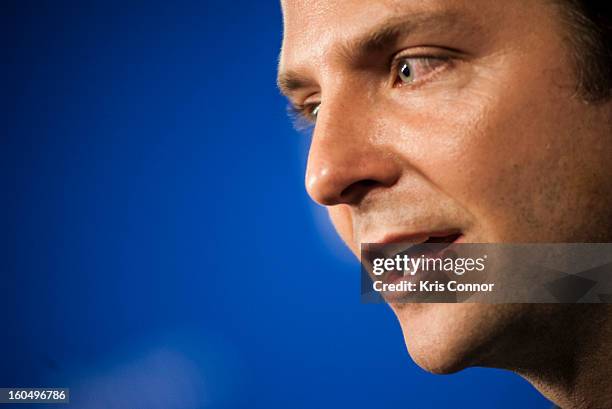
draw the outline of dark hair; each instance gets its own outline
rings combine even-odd
[[[587,101],[594,102],[608,101],[612,96],[612,28],[611,7],[606,1],[598,0],[561,0],[562,11],[570,28],[568,39],[576,67],[578,90]]]

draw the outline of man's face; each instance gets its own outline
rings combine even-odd
[[[556,5],[546,1],[434,0],[372,1],[350,0],[288,0],[283,3],[285,30],[278,83],[294,104],[315,120],[305,184],[312,198],[327,207],[337,231],[357,256],[360,242],[423,241],[434,235],[465,242],[612,242],[612,132],[610,104],[588,105],[576,95],[576,81],[567,38],[570,34]],[[434,372],[449,372],[486,361],[492,350],[487,344],[499,345],[515,323],[539,312],[535,306],[460,304],[394,304],[410,353],[420,365]]]

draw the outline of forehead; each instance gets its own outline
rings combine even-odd
[[[291,65],[295,61],[305,57],[303,54],[327,50],[333,42],[337,42],[342,37],[347,37],[364,29],[369,20],[368,15],[374,13],[378,15],[390,13],[396,2],[387,0],[375,1],[345,0],[334,0],[330,1],[320,0],[309,1],[305,0],[286,0],[282,2],[284,30],[281,57],[281,64]]]
[[[281,54],[281,67],[294,66],[299,62],[306,61],[320,65],[321,61],[316,62],[335,44],[346,43],[385,21],[404,18],[418,21],[437,16],[454,16],[475,22],[485,19],[491,21],[501,8],[496,2],[477,0],[309,0],[286,0],[282,2],[284,22],[283,48]]]
[[[305,48],[312,44],[316,44],[318,48],[329,46],[331,41],[336,41],[341,38],[350,38],[386,19],[402,16],[421,16],[428,13],[434,14],[443,12],[460,11],[468,12],[475,0],[466,1],[450,0],[378,0],[374,1],[354,0],[286,0],[282,2],[284,30],[283,43],[283,58],[289,58],[293,51]]]

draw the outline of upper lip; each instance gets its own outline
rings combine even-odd
[[[457,229],[449,229],[445,230],[441,230],[428,232],[406,233],[389,233],[382,236],[378,239],[375,239],[371,241],[366,241],[363,243],[373,243],[386,244],[401,243],[422,244],[433,238],[452,238],[456,236],[457,239],[461,235],[461,231]]]

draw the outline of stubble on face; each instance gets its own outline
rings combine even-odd
[[[279,71],[298,73],[304,81],[301,89],[291,91],[290,98],[299,102],[314,98],[321,102],[308,164],[307,185],[312,197],[326,206],[340,235],[358,257],[359,243],[383,236],[387,232],[429,230],[451,227],[460,229],[468,242],[577,242],[612,241],[612,168],[608,163],[612,155],[610,105],[589,105],[577,98],[573,68],[564,39],[567,34],[554,5],[538,1],[511,1],[501,4],[488,1],[291,1],[283,2],[285,31]],[[391,306],[399,319],[411,356],[424,368],[437,373],[449,373],[471,365],[507,366],[514,351],[506,346],[558,335],[558,329],[538,324],[564,322],[568,309],[554,306],[451,304],[396,304]],[[394,54],[412,49],[451,50],[458,55],[457,63],[418,88],[393,88],[380,78]],[[346,44],[382,22],[400,18],[410,22],[411,17],[424,23],[396,41],[390,50],[379,50],[357,64]],[[360,195],[342,196],[352,186]],[[365,179],[383,183],[358,184]],[[547,327],[546,335],[537,331]]]

